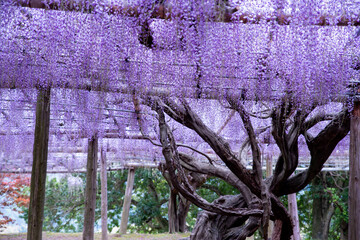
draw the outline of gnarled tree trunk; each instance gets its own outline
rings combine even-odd
[[[259,228],[268,229],[269,219],[276,222],[272,240],[290,240],[293,233],[293,227],[290,215],[279,199],[279,197],[300,191],[322,170],[323,165],[339,142],[348,134],[350,127],[350,115],[348,109],[344,108],[336,114],[315,113],[314,117],[309,117],[315,108],[299,108],[291,103],[291,94],[283,99],[277,106],[272,108],[268,117],[272,122],[267,137],[278,146],[280,151],[273,176],[263,179],[261,152],[259,136],[263,131],[262,129],[255,129],[251,122],[252,118],[242,101],[231,96],[226,97],[228,107],[236,111],[240,115],[247,137],[243,143],[251,147],[252,169],[248,169],[241,163],[241,155],[237,155],[226,140],[207,126],[199,116],[184,99],[180,100],[181,104],[168,98],[150,98],[145,101],[158,113],[160,140],[170,183],[181,195],[202,209],[207,210],[199,214],[196,225],[191,236],[191,240],[243,239],[251,235]],[[186,171],[204,174],[221,178],[240,190],[242,198],[226,196],[210,203],[197,194],[196,190],[190,182]],[[173,134],[165,119],[165,114],[185,127],[190,128],[210,146],[214,152],[224,164],[219,164],[206,154],[191,147],[189,148],[203,157],[197,158],[180,151]],[[307,170],[293,175],[298,165],[299,159],[299,138],[301,134],[305,137],[306,144],[311,156],[310,165]],[[307,131],[321,121],[328,121],[327,125],[315,137]],[[267,231],[263,231],[263,239],[268,240]]]
[[[248,235],[243,232],[241,237],[240,234],[239,229],[245,222],[248,218],[244,217],[230,216],[221,215],[213,213],[206,211],[201,211],[198,215],[196,224],[191,234],[190,239],[193,240],[222,240],[241,239],[245,239]],[[245,208],[247,205],[245,201],[241,195],[237,195],[233,196],[226,195],[221,197],[214,201],[214,203],[219,204],[224,207]]]
[[[191,202],[190,203],[187,199],[183,198],[179,195],[178,213],[179,231],[180,232],[185,232],[187,231],[186,222],[186,218],[189,211],[190,206]]]
[[[178,219],[177,208],[177,195],[176,191],[173,190],[175,189],[171,189],[170,192],[170,196],[168,204],[168,217],[169,229],[169,233],[174,233],[179,231]]]

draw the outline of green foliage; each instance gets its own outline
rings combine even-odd
[[[348,181],[349,181],[347,172],[343,173],[327,173],[318,185],[313,182],[303,190],[297,194],[297,199],[299,216],[300,228],[301,231],[304,235],[304,240],[310,240],[312,235],[313,213],[313,199],[320,197],[320,194],[325,195],[326,198],[334,204],[335,210],[331,220],[329,232],[329,239],[340,239],[340,228],[346,228],[348,221]]]
[[[298,193],[297,194],[297,202],[300,230],[303,233],[305,233],[304,239],[311,239],[312,227],[312,220],[313,194],[313,189],[311,185],[310,185]],[[286,200],[286,205],[284,206],[288,206],[288,204]],[[286,198],[287,199],[287,196],[285,196]]]
[[[147,233],[159,233],[168,231],[168,222],[167,215],[168,211],[169,187],[166,181],[159,170],[155,169],[137,169],[135,172],[135,177],[129,221],[128,229],[132,232]],[[72,174],[67,176],[62,175],[60,176],[48,178],[46,185],[46,200],[44,214],[44,231],[55,232],[81,232],[83,224],[84,204],[84,190],[86,174]],[[108,230],[111,231],[120,227],[120,223],[128,170],[122,171],[114,171],[108,172]],[[216,178],[208,178],[206,182],[196,191],[210,203],[222,195],[230,195],[237,194],[240,192],[224,181]],[[191,205],[187,218],[187,224],[190,231],[195,224],[197,215],[200,210],[197,206]],[[100,198],[101,188],[100,179],[98,175],[97,207],[95,213],[95,218],[98,227],[100,222]],[[74,187],[68,180],[74,178],[79,180],[80,185]],[[23,217],[27,222],[27,217],[28,209],[24,209],[25,211]]]
[[[348,195],[349,197],[348,187],[342,188],[336,187],[338,188],[335,187],[331,188],[327,188],[327,191],[330,197],[330,201],[334,204],[335,208],[335,211],[330,227],[329,239],[340,239],[340,233],[339,229],[343,229],[347,227],[348,221]],[[342,185],[344,186],[348,186],[349,182],[348,174],[344,176],[342,176]]]
[[[43,230],[51,232],[78,232],[82,231],[84,202],[84,194],[82,186],[76,187],[70,187],[68,183],[68,177],[62,177],[60,178],[52,177],[47,179],[46,186],[45,198],[44,215]],[[73,174],[72,177],[85,181],[85,174]],[[26,207],[23,217],[27,223],[28,218],[28,209]]]
[[[80,226],[82,226],[83,216],[78,212],[83,212],[84,206],[84,192],[82,188],[78,187],[71,189],[69,186],[67,178],[59,178],[61,179],[51,178],[53,179],[47,180],[45,208],[44,213],[44,230],[52,232],[78,232],[82,230]],[[83,180],[85,179],[85,174],[80,174],[73,177],[78,177]]]
[[[198,194],[204,198],[209,202],[213,201],[219,197],[225,195],[232,195],[239,194],[239,191],[232,186],[226,182],[218,178],[212,177],[211,177],[207,179],[207,180],[197,191]]]
[[[169,197],[169,188],[167,182],[162,176],[159,170],[155,169],[137,169],[135,173],[135,179],[133,199],[134,204],[132,206],[129,222],[132,223],[129,230],[144,233],[156,233],[168,231],[168,227],[167,214],[168,208],[167,204]]]
[[[46,200],[44,210],[44,220],[43,227],[44,231],[57,232],[82,232],[84,208],[84,189],[86,178],[86,174],[73,174],[70,176],[64,176],[48,178],[46,185]],[[139,169],[135,171],[135,179],[132,204],[129,221],[129,230],[134,231],[148,233],[166,232],[168,229],[167,219],[163,216],[167,216],[167,203],[169,195],[169,187],[159,171],[155,169]],[[119,228],[123,203],[123,198],[125,193],[128,170],[122,171],[114,171],[108,172],[108,229],[110,232],[115,228]],[[96,225],[99,226],[101,214],[100,205],[101,190],[100,179],[98,179],[97,204],[95,212]],[[69,186],[68,177],[80,179],[81,185],[74,187]],[[22,216],[27,222],[28,212],[28,208],[23,208],[24,212]]]
[[[108,229],[110,233],[115,227],[116,228],[120,227],[121,214],[126,186],[127,175],[128,171],[124,170],[122,171],[112,171],[108,172],[107,176],[108,182],[107,180],[108,194]],[[98,183],[99,188],[98,193],[100,199],[101,186]],[[100,209],[98,209],[99,213],[100,215]],[[100,184],[100,179],[99,182]]]

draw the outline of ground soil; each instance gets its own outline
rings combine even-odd
[[[183,239],[189,236],[191,233],[185,233],[183,234],[127,234],[123,235],[115,234],[109,234],[109,240],[176,240]],[[82,240],[82,233],[49,233],[45,232],[47,233],[43,233],[43,240]],[[0,240],[22,240],[26,239],[26,232],[21,234],[0,234]],[[95,240],[101,240],[101,234],[95,234]]]

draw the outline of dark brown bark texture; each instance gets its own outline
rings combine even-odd
[[[83,240],[93,240],[94,238],[95,211],[96,207],[96,188],[97,177],[96,179],[97,171],[98,147],[98,139],[95,135],[88,140],[88,145],[87,168],[86,180],[85,195],[85,202],[84,219]]]
[[[201,211],[198,215],[196,224],[190,237],[191,240],[200,240],[204,239],[211,240],[222,240],[241,239],[245,239],[249,235],[253,233],[251,230],[248,232],[242,231],[242,227],[247,219],[246,217],[230,216],[226,216],[213,213],[206,211]],[[225,207],[233,208],[243,208],[247,206],[245,201],[241,195],[230,196],[226,195],[219,198],[213,203],[220,204]],[[258,219],[257,224],[261,223],[259,217]]]
[[[176,190],[172,184],[168,170],[166,169],[166,165],[161,165],[160,168],[164,177],[167,181],[170,187],[170,196],[168,206],[168,224],[170,233],[179,232],[187,232],[186,220],[187,214],[188,214],[191,202],[184,197]],[[201,174],[194,172],[189,172],[187,177],[192,187],[195,189],[199,188],[206,180],[207,176],[203,174]]]
[[[180,197],[178,207],[178,216],[179,228],[179,232],[185,232],[187,231],[186,220],[187,214],[188,214],[191,202],[190,202],[185,198]]]
[[[325,189],[324,183],[326,180],[326,173],[321,172],[318,177],[314,178],[312,183],[314,187],[313,198],[313,208],[312,213],[313,217],[312,232],[312,239],[317,240],[328,239],[329,229],[331,218],[334,213],[335,209],[328,194],[326,194]]]
[[[360,141],[360,102],[358,101],[354,103],[354,108],[352,112],[351,124],[350,145],[350,152],[349,175],[350,176],[349,183],[349,232],[348,232],[350,240],[360,239],[360,223],[359,219],[360,211],[360,186],[359,182],[360,178],[360,153],[359,149]]]
[[[267,231],[262,231],[263,239],[290,239],[292,234],[292,222],[287,210],[279,200],[280,196],[298,192],[314,179],[321,170],[323,165],[339,142],[347,135],[350,129],[350,115],[348,109],[344,107],[334,114],[328,114],[313,112],[316,106],[302,108],[291,103],[291,95],[287,96],[275,106],[268,109],[267,117],[255,116],[246,109],[243,100],[234,98],[230,95],[225,97],[227,101],[227,107],[238,113],[247,137],[244,142],[250,147],[253,164],[253,168],[249,171],[241,162],[241,157],[232,150],[229,143],[217,132],[209,128],[195,112],[185,99],[179,99],[148,97],[143,102],[157,112],[160,132],[160,140],[166,163],[168,178],[172,187],[183,197],[204,210],[198,217],[196,225],[191,235],[191,239],[244,239],[252,234],[258,229],[267,229],[270,218],[276,223],[273,236],[267,236]],[[203,153],[205,161],[181,152],[165,118],[165,114],[173,120],[192,130],[208,144],[225,165],[217,163]],[[188,171],[221,178],[239,190],[241,194],[237,196],[227,196],[210,203],[197,194],[188,177]],[[272,141],[279,147],[280,151],[273,175],[267,178],[263,178],[261,166],[261,150],[260,145],[263,141],[264,135],[260,135],[265,131],[254,128],[252,121],[255,118],[262,119],[267,118],[271,125],[269,126],[271,137],[267,133],[266,142]],[[310,153],[310,167],[305,171],[294,174],[299,158],[299,136],[303,136]],[[307,131],[324,120],[326,125],[314,137]]]
[[[42,228],[44,212],[45,196],[46,171],[47,169],[48,145],[49,134],[50,118],[50,87],[45,89],[39,89],[37,98],[36,111],[36,118],[35,133],[33,153],[33,164],[31,178],[30,200],[28,222],[27,240],[42,240]]]

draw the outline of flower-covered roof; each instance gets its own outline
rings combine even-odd
[[[256,3],[235,1],[214,5],[213,1],[166,1],[162,4],[156,1],[140,0],[126,4],[95,1],[87,5],[59,8],[59,2],[50,1],[42,7],[36,8],[20,7],[29,3],[8,0],[0,3],[0,146],[0,170],[27,169],[31,162],[37,87],[51,87],[51,127],[49,167],[55,170],[61,166],[69,170],[81,169],[86,159],[86,138],[95,133],[105,139],[103,144],[112,162],[125,162],[138,159],[154,162],[161,162],[161,148],[152,145],[146,138],[157,140],[156,117],[149,107],[141,106],[146,137],[140,133],[137,118],[138,111],[134,107],[134,95],[143,99],[148,95],[187,99],[198,113],[211,128],[217,130],[236,149],[241,149],[245,133],[239,126],[237,116],[231,116],[231,110],[224,108],[222,102],[226,96],[233,95],[247,103],[250,110],[256,112],[264,108],[263,103],[269,106],[285,96],[290,96],[288,100],[307,108],[314,104],[325,105],[330,109],[337,109],[334,102],[349,103],[346,93],[347,87],[351,81],[359,81],[360,44],[357,27],[359,20],[359,3],[346,1],[302,1],[296,4],[284,1],[267,1]],[[178,141],[212,154],[209,148],[188,130],[179,130],[176,135]],[[263,149],[264,156],[278,153],[277,147],[270,141]],[[336,159],[346,159],[347,153],[346,147],[339,146]],[[258,128],[266,128],[269,122],[259,121]],[[304,150],[301,156],[305,160],[308,153]],[[180,127],[173,123],[174,133]],[[232,15],[227,19],[229,8]],[[244,162],[248,156],[245,150]],[[336,166],[343,164],[335,161]]]

